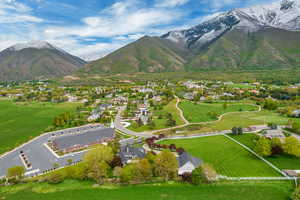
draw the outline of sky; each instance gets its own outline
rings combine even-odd
[[[259,4],[271,2],[275,0],[141,0],[34,0],[0,0],[0,51],[17,43],[22,43],[30,41],[46,41],[77,56],[87,60],[93,60],[104,56],[117,49],[146,35],[155,36],[160,36],[172,30],[181,30],[199,24],[217,13],[226,11],[237,8],[246,7]]]

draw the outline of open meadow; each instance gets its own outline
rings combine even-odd
[[[239,145],[230,140],[224,136],[220,135],[221,136],[214,136],[198,138],[191,139],[169,140],[163,141],[160,143],[167,144],[176,144],[177,147],[182,147],[188,152],[192,155],[203,160],[206,164],[207,163],[211,164],[219,174],[231,177],[271,177],[282,176],[279,174],[265,163],[243,148]]]
[[[223,114],[233,112],[253,111],[257,111],[258,107],[254,105],[245,104],[237,103],[228,103],[226,107],[224,107],[223,103],[203,103],[195,104],[192,102],[188,101],[184,101],[179,104],[179,106],[183,112],[185,117],[188,121],[192,123],[205,122],[214,121],[218,119],[217,117]]]
[[[97,200],[101,199],[110,200],[131,200],[133,199],[140,200],[198,200],[202,199],[209,200],[223,200],[227,199],[242,200],[288,200],[293,190],[293,185],[289,182],[276,181],[274,182],[253,182],[225,183],[221,183],[210,185],[193,186],[185,184],[178,184],[174,183],[164,184],[153,184],[133,186],[105,186],[93,187],[92,183],[84,181],[81,182],[69,180],[57,185],[42,183],[30,183],[23,185],[11,186],[3,188],[0,188],[0,197],[2,194],[2,199],[9,200],[15,200],[19,199],[26,200],[85,200]]]
[[[0,100],[0,139],[0,154],[5,152],[27,141],[31,138],[35,137],[41,134],[48,126],[52,125],[52,122],[55,116],[68,111],[74,111],[79,104],[75,103],[62,103],[58,104],[50,103],[15,103],[11,101],[7,100]]]

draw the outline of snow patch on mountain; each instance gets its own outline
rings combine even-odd
[[[21,43],[17,44],[9,48],[9,50],[14,51],[18,51],[29,48],[42,49],[56,49],[60,51],[61,51],[61,50],[55,47],[47,42],[43,41],[31,41],[33,42]]]

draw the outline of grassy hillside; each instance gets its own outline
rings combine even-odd
[[[178,71],[184,71],[184,67],[183,67],[185,60],[161,42],[159,38],[153,37],[143,37],[137,41],[126,46],[116,51],[102,59],[92,62],[87,66],[86,70],[91,73],[97,72],[108,73],[117,73],[140,72],[155,72]]]
[[[10,101],[4,100],[0,100],[0,139],[0,154],[5,152],[25,142],[31,138],[40,135],[48,126],[52,124],[53,118],[59,114],[68,111],[73,111],[78,104],[74,103],[50,104],[52,103],[35,103],[17,104]]]
[[[300,67],[300,34],[297,32],[288,31],[271,28],[252,33],[248,33],[238,30],[233,30],[228,32],[218,39],[207,45],[199,49],[187,49],[168,40],[155,37],[144,37],[135,42],[128,45],[103,58],[89,64],[85,71],[92,73],[118,73],[141,72],[172,72],[214,70],[227,70],[238,69],[249,70],[292,69]]]

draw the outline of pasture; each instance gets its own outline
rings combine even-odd
[[[201,159],[206,163],[211,164],[219,174],[231,177],[271,177],[282,176],[273,169],[268,165],[240,146],[227,138],[221,135],[219,136],[214,136],[198,138],[191,139],[169,140],[163,141],[160,143],[167,144],[174,144],[178,147],[182,147],[188,152],[192,155]]]
[[[47,127],[51,125],[54,117],[64,112],[69,111],[73,111],[80,104],[74,103],[63,103],[59,104],[45,103],[15,103],[11,101],[5,100],[0,100],[0,139],[0,154],[5,152],[15,147],[20,145],[28,140],[41,134]]]
[[[217,120],[220,115],[227,113],[234,112],[253,111],[257,111],[258,107],[254,105],[244,104],[230,103],[229,102],[225,108],[223,103],[203,103],[195,104],[192,102],[188,101],[184,101],[179,104],[179,106],[183,112],[185,117],[188,121],[192,123],[205,122],[213,121]]]

